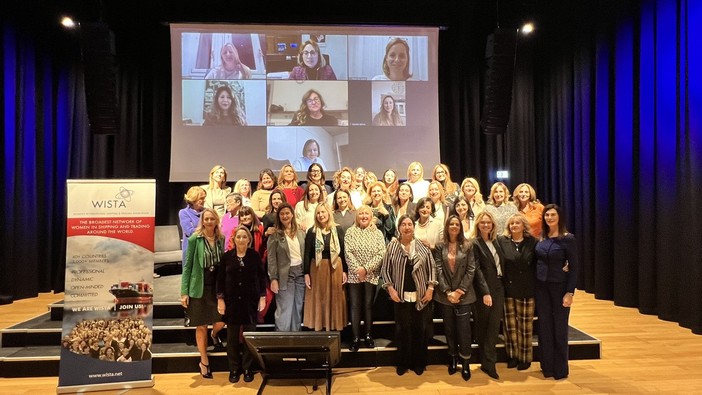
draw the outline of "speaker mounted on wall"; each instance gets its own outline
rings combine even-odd
[[[91,132],[95,134],[116,134],[119,130],[119,109],[117,91],[117,71],[114,35],[107,25],[101,21],[92,23],[82,23],[80,28],[81,46],[84,71],[87,109]]]
[[[485,134],[505,134],[510,118],[514,68],[516,55],[517,29],[503,29],[498,27],[493,33],[488,36],[485,55],[486,61],[483,101],[480,125]]]

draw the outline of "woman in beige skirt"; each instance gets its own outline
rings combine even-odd
[[[315,210],[314,221],[314,226],[307,230],[305,242],[304,264],[305,282],[307,289],[305,297],[303,325],[314,330],[340,331],[347,325],[346,297],[344,287],[347,280],[348,269],[345,258],[344,235],[342,228],[335,224],[331,211],[326,204],[320,203]]]

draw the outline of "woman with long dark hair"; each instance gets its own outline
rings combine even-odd
[[[554,204],[549,204],[544,207],[542,230],[542,239],[536,246],[537,263],[536,270],[536,307],[538,314],[540,363],[544,377],[553,377],[558,380],[568,377],[569,373],[568,361],[568,320],[580,269],[576,240],[573,234],[569,233],[565,224],[565,214],[559,206]]]
[[[471,356],[472,339],[471,332],[471,312],[473,304],[476,300],[476,293],[474,289],[474,282],[482,291],[487,288],[486,284],[475,278],[476,264],[470,242],[465,238],[461,220],[455,215],[450,215],[445,224],[443,241],[438,244],[433,252],[436,268],[438,285],[434,297],[442,316],[450,360],[448,370],[449,375],[455,374],[459,360],[462,364],[461,376],[466,381],[471,378],[469,363]]]
[[[247,126],[246,117],[239,98],[234,94],[228,85],[222,85],[217,88],[211,106],[211,110],[206,113],[204,119],[203,126],[225,125],[232,126]]]
[[[302,314],[305,292],[305,285],[303,267],[303,260],[305,248],[305,233],[297,227],[292,206],[287,203],[281,203],[276,213],[275,232],[269,237],[267,242],[268,258],[268,272],[270,280],[270,289],[275,295],[276,304],[275,317],[275,326],[277,331],[301,331]]]

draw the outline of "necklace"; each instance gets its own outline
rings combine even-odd
[[[517,252],[519,252],[523,241],[525,240],[523,239],[517,241],[510,237],[510,239],[514,245]]]

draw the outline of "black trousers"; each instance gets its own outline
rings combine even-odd
[[[443,324],[448,348],[448,354],[453,357],[459,356],[463,359],[470,359],[471,355],[472,340],[471,325],[470,321],[472,304],[454,305],[448,305],[437,303],[439,307],[443,320]]]
[[[427,366],[428,343],[433,313],[432,301],[421,310],[417,311],[415,303],[404,302],[402,303],[394,303],[394,308],[396,327],[396,340],[398,351],[398,361],[397,366],[404,368],[423,368]]]
[[[351,319],[353,338],[361,338],[360,323],[362,317],[364,321],[366,329],[363,336],[370,334],[372,326],[373,305],[376,289],[376,285],[366,282],[360,283],[347,283],[351,308]]]
[[[536,308],[538,316],[537,324],[539,329],[538,339],[541,368],[544,374],[559,379],[567,377],[569,373],[568,360],[568,324],[570,307],[563,307],[562,301],[566,291],[566,283],[554,283],[537,281],[536,288]]]
[[[230,372],[236,372],[242,369],[250,370],[253,363],[253,357],[248,349],[245,345],[240,343],[240,333],[243,332],[256,330],[256,324],[241,324],[231,325],[227,324],[227,340],[226,349]]]
[[[476,332],[481,355],[481,366],[486,369],[491,370],[495,369],[496,360],[497,360],[496,346],[500,329],[500,323],[504,313],[504,291],[501,284],[494,289],[490,289],[490,293],[492,300],[492,306],[489,307],[484,304],[481,297],[474,305],[476,314],[475,318]]]

